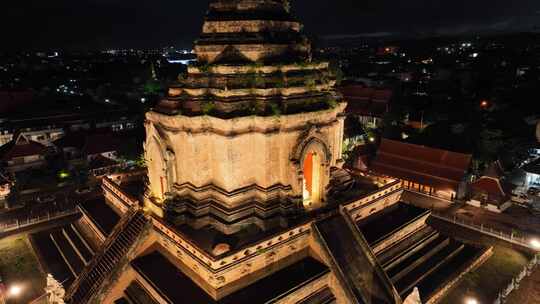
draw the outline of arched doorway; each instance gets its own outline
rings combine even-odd
[[[304,159],[303,168],[303,201],[304,207],[309,208],[314,208],[320,205],[322,197],[322,185],[321,181],[322,175],[321,169],[322,171],[321,155],[313,151],[309,151],[306,155]]]

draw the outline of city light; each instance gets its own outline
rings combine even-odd
[[[369,137],[369,141],[371,142],[375,142],[375,138],[373,137]]]
[[[70,177],[70,173],[68,171],[64,170],[63,170],[58,173],[58,177],[62,179],[65,179]]]
[[[14,285],[9,288],[8,293],[10,297],[14,297],[18,296],[22,292],[22,288],[21,287],[17,285]]]
[[[487,108],[489,104],[490,103],[486,100],[482,100],[480,104],[481,107],[483,108]]]
[[[533,240],[529,240],[531,241],[529,242],[531,246],[535,249],[540,250],[540,240],[536,239],[531,239]]]

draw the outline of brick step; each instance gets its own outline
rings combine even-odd
[[[395,266],[407,258],[420,250],[433,241],[438,237],[439,237],[439,233],[428,226],[427,229],[423,229],[415,232],[413,234],[397,244],[384,253],[383,260],[379,259],[381,262],[381,264],[386,271]]]
[[[296,304],[332,304],[336,303],[336,299],[334,295],[329,287],[324,287],[324,288],[315,292],[299,302]]]
[[[387,273],[393,283],[394,283],[402,277],[406,275],[413,269],[438,252],[449,244],[449,238],[444,236],[438,236],[437,238],[430,242],[426,244],[422,248],[399,263],[392,267],[388,269]]]
[[[83,260],[75,250],[70,242],[65,237],[61,230],[59,230],[50,234],[51,239],[61,254],[65,262],[68,266],[72,272],[76,278],[83,270],[85,265]]]
[[[426,261],[418,266],[417,268],[410,272],[399,280],[395,282],[395,286],[401,296],[407,291],[411,289],[415,286],[425,278],[439,269],[444,265],[450,261],[464,249],[465,245],[461,243],[455,241],[451,241],[448,246],[441,250],[436,254],[431,257]]]
[[[64,236],[72,246],[79,256],[80,256],[86,266],[89,262],[90,262],[93,256],[93,254],[88,248],[77,234],[72,230],[70,226],[69,226],[62,228],[62,233]]]

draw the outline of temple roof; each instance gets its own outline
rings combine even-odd
[[[0,161],[7,161],[13,159],[13,158],[30,156],[41,155],[45,154],[47,149],[46,146],[38,142],[30,140],[23,133],[19,133],[14,135],[14,139],[10,142],[0,147]]]
[[[490,197],[494,197],[503,198],[509,196],[507,191],[509,187],[504,187],[499,179],[486,176],[483,176],[471,184],[471,188],[476,191],[487,193]]]
[[[347,105],[346,112],[352,114],[370,116],[381,117],[387,112],[388,112],[390,100],[392,99],[393,93],[391,89],[381,89],[365,87],[360,85],[348,85],[339,88],[339,90],[348,104]]]
[[[55,145],[62,148],[75,148],[89,155],[93,155],[108,152],[117,151],[120,147],[118,138],[118,134],[113,135],[109,133],[100,133],[99,131],[95,133],[84,131],[69,132],[63,137],[53,142]]]
[[[469,168],[472,156],[469,154],[464,154],[438,149],[391,140],[386,139],[382,139],[376,158],[372,163],[371,170],[383,174],[424,184],[446,189],[455,189],[462,180]]]

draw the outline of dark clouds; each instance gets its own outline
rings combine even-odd
[[[208,1],[200,0],[18,0],[0,4],[0,21],[2,38],[1,49],[48,48],[62,47],[83,48],[134,47],[152,47],[168,45],[189,45],[199,32]],[[307,31],[321,36],[330,35],[352,35],[366,33],[373,35],[386,32],[395,33],[457,33],[484,30],[501,30],[527,28],[540,25],[540,1],[535,0],[333,0],[293,0],[294,13],[305,23]]]

